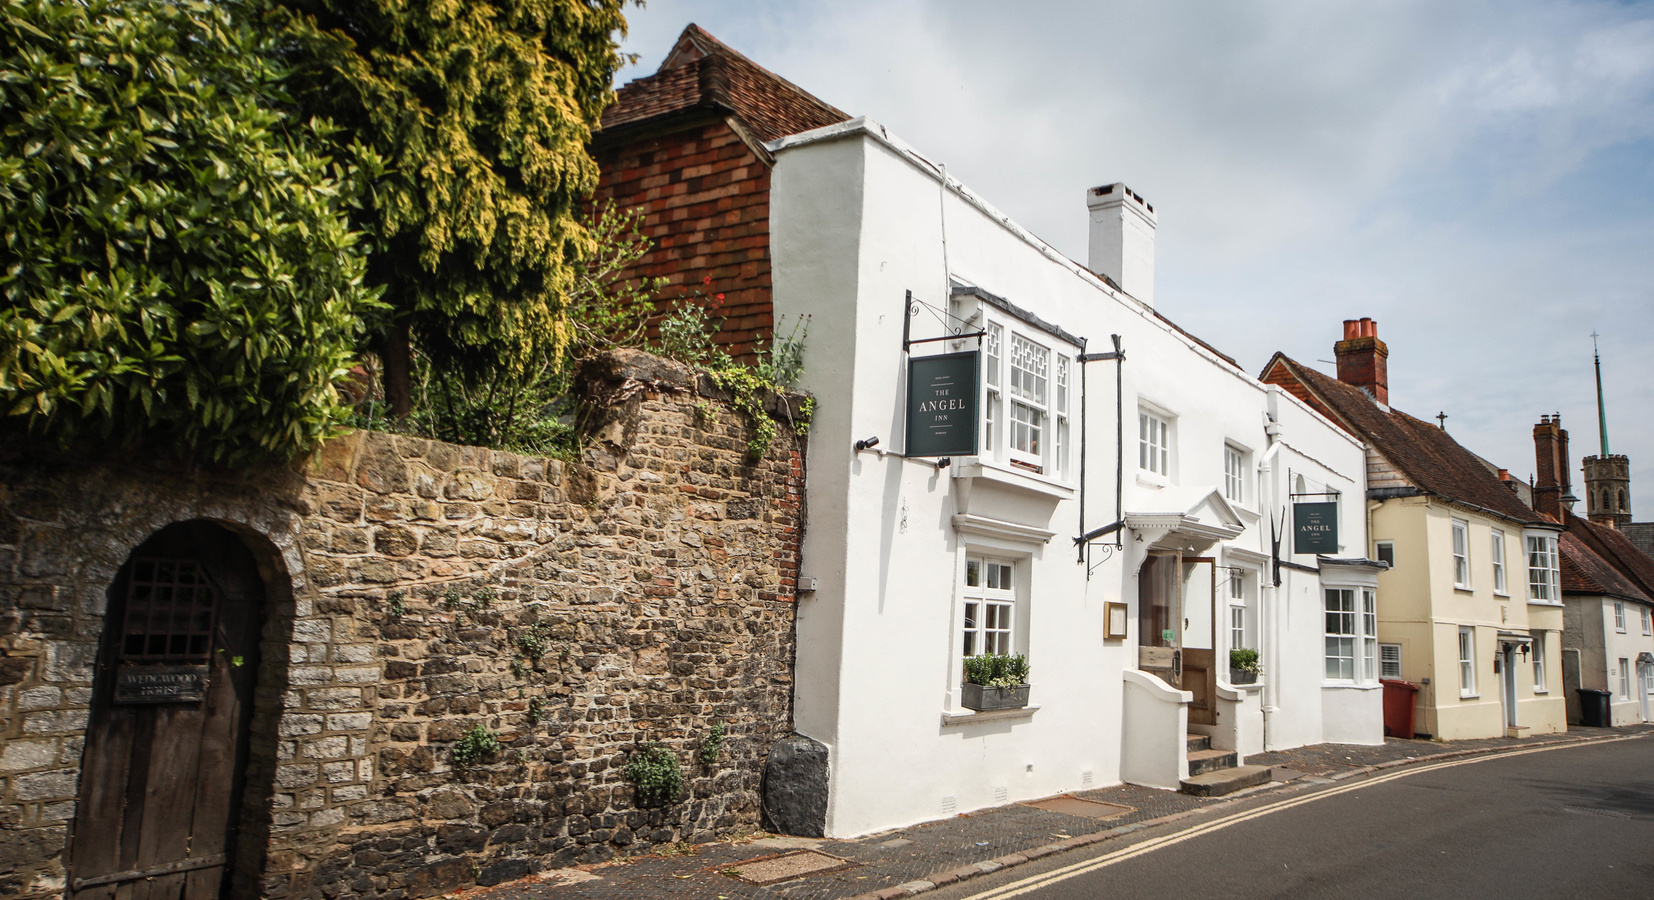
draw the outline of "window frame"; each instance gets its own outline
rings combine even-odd
[[[1051,413],[1052,399],[1051,374],[1054,348],[1012,328],[1004,355],[1006,391],[1005,442],[1007,461],[1033,470],[1037,474],[1047,474],[1052,467],[1047,457],[1050,447],[1047,432],[1054,424]],[[1038,370],[1018,364],[1019,342],[1026,348]],[[1017,447],[1020,431],[1028,433],[1033,450]],[[1018,409],[1027,411],[1028,419],[1019,418]]]
[[[1224,496],[1227,501],[1244,506],[1246,502],[1246,464],[1247,452],[1233,443],[1225,442],[1223,450],[1224,454]]]
[[[1528,581],[1527,599],[1530,603],[1561,605],[1559,554],[1556,536],[1548,534],[1524,534],[1524,547],[1527,559]]]
[[[1360,634],[1361,614],[1357,598],[1360,589],[1354,586],[1323,586],[1323,680],[1330,683],[1358,684],[1357,677],[1361,669],[1359,659],[1362,638]],[[1333,607],[1333,597],[1338,596],[1338,608]],[[1334,673],[1335,661],[1341,671]],[[1349,652],[1335,654],[1334,649]],[[1339,630],[1334,630],[1335,616]],[[1348,674],[1342,673],[1346,663]]]
[[[1017,653],[1022,632],[1019,588],[1021,579],[1016,559],[983,552],[967,552],[965,575],[961,582],[959,649],[961,659],[983,655],[989,652]],[[989,586],[996,573],[990,576],[989,565],[1009,571],[1011,587]],[[970,583],[973,562],[979,565],[976,586]],[[999,609],[998,616],[989,616],[989,609]],[[990,643],[1003,649],[990,650]]]
[[[1624,601],[1619,600],[1615,600],[1613,608],[1615,629],[1617,633],[1623,634],[1627,632]]]
[[[1379,643],[1379,668],[1380,678],[1402,679],[1402,645],[1398,643]],[[1387,668],[1392,661],[1385,658],[1393,649],[1394,674],[1386,674]]]
[[[1248,648],[1249,617],[1247,597],[1246,570],[1236,570],[1231,573],[1229,580],[1229,595],[1228,597],[1230,650]]]
[[[1139,473],[1147,473],[1152,477],[1169,481],[1171,477],[1170,468],[1171,459],[1172,429],[1171,417],[1139,405]],[[1153,442],[1156,436],[1161,443]]]
[[[1619,668],[1619,700],[1627,700],[1631,699],[1630,685],[1629,658],[1618,658]]]
[[[1646,636],[1654,635],[1654,615],[1651,615],[1650,609],[1646,606],[1639,605],[1642,634]]]
[[[1374,542],[1374,548],[1375,560],[1388,563],[1393,570],[1395,563],[1394,540],[1380,540]],[[1388,554],[1385,553],[1387,548]],[[1384,558],[1388,555],[1388,559]]]
[[[1491,529],[1490,558],[1492,564],[1493,578],[1493,590],[1496,595],[1509,597],[1508,586],[1507,569],[1505,559],[1505,532],[1499,529]]]
[[[1460,698],[1478,698],[1475,664],[1475,628],[1468,626],[1459,626],[1459,646]]]
[[[1471,563],[1469,533],[1469,522],[1455,517],[1452,521],[1452,553],[1454,569],[1453,574],[1453,584],[1456,589],[1471,590]]]

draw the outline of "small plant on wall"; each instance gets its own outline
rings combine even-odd
[[[1256,649],[1242,648],[1235,648],[1230,651],[1230,683],[1235,684],[1246,684],[1255,683],[1261,668],[1259,653]]]
[[[481,724],[477,724],[463,734],[453,747],[453,758],[460,767],[468,767],[497,752],[500,746],[496,735]]]
[[[676,756],[669,750],[658,743],[652,743],[632,753],[624,769],[624,777],[635,786],[637,805],[642,808],[651,808],[667,806],[676,802],[681,797],[683,785],[682,773]]]

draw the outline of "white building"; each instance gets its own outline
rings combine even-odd
[[[984,807],[1126,781],[1176,789],[1190,771],[1185,733],[1200,733],[1237,756],[1317,742],[1382,742],[1375,617],[1377,564],[1366,561],[1364,448],[1284,390],[1264,384],[1153,309],[1154,207],[1120,183],[1089,191],[1090,269],[1062,257],[872,121],[859,119],[773,141],[770,224],[775,316],[812,315],[803,386],[819,398],[810,440],[804,574],[817,582],[799,604],[795,730],[825,746],[830,763],[824,832],[844,838]],[[980,349],[976,453],[939,460],[906,456],[908,358]],[[987,650],[1027,654],[1031,687],[1026,707],[976,713],[962,705],[963,658]],[[1293,502],[1332,502],[1338,551],[1323,557],[1293,553]],[[1231,685],[1227,651],[1238,645],[1260,649],[1264,671],[1258,685]]]

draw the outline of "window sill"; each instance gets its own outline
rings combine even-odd
[[[1529,606],[1536,606],[1560,608],[1565,604],[1558,601],[1530,599],[1526,601]]]
[[[961,713],[943,712],[941,724],[945,727],[951,727],[996,721],[1030,720],[1041,707],[1035,706],[1019,707],[1021,708],[977,712],[969,711]]]
[[[980,478],[984,481],[1005,485],[1060,500],[1071,499],[1075,494],[1075,489],[1055,480],[1051,477],[1004,467],[977,457],[955,465],[953,477],[957,479]]]
[[[1462,692],[1458,697],[1462,700],[1480,699],[1481,695],[1478,693],[1471,693],[1467,694]]]
[[[1139,469],[1136,474],[1136,482],[1142,486],[1154,488],[1162,488],[1170,486],[1170,480],[1168,476],[1153,473],[1146,470]]]
[[[1383,685],[1376,683],[1364,683],[1349,681],[1325,681],[1321,684],[1323,689],[1338,689],[1367,691],[1380,690]]]
[[[1511,594],[1507,591],[1500,591],[1496,590],[1493,592],[1495,597],[1507,600],[1511,599]]]
[[[1453,587],[1454,591],[1460,593],[1473,595],[1475,592],[1473,588],[1467,585],[1455,584]]]

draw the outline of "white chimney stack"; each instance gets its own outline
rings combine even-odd
[[[1087,202],[1090,219],[1088,267],[1094,272],[1108,276],[1128,294],[1150,306],[1154,303],[1154,252],[1156,217],[1153,206],[1121,182],[1088,189]]]

